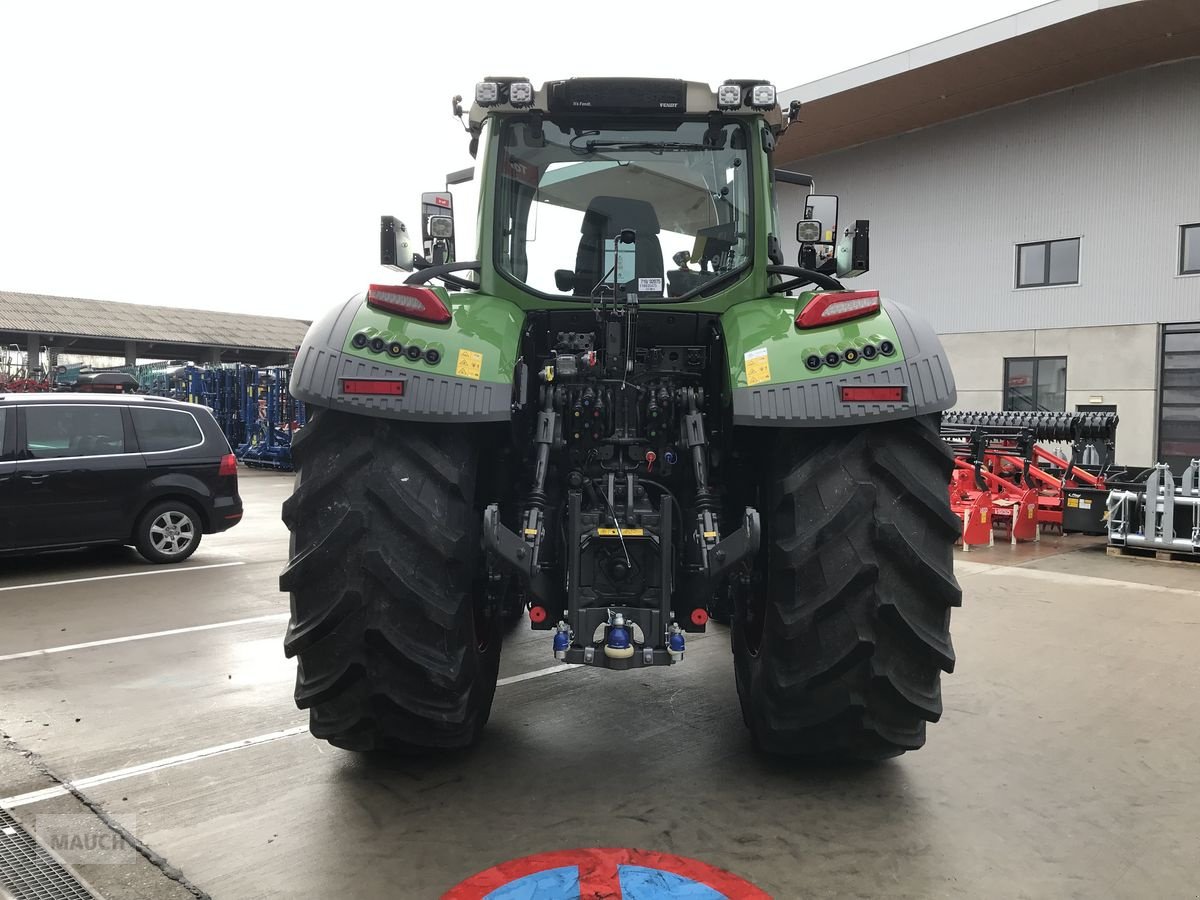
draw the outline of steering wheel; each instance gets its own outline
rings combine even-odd
[[[414,257],[414,264],[418,269],[405,280],[404,284],[411,285],[423,284],[432,278],[438,278],[449,286],[453,286],[466,290],[477,290],[480,285],[476,282],[454,276],[447,273],[458,271],[473,271],[478,272],[482,269],[480,261],[458,261],[436,265],[428,264],[422,257]]]
[[[796,276],[789,280],[768,288],[770,293],[783,293],[811,283],[827,290],[838,291],[846,290],[844,286],[836,279],[817,271],[798,267],[782,265],[767,266],[767,274],[774,274]]]

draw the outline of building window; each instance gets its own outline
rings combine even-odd
[[[1074,284],[1079,282],[1080,238],[1066,239],[1017,245],[1017,288]]]
[[[1009,358],[1005,360],[1004,397],[1003,410],[1024,411],[1065,411],[1067,357],[1045,357],[1041,358]]]
[[[1195,274],[1200,274],[1200,224],[1181,225],[1180,260],[1180,274],[1184,275]]]

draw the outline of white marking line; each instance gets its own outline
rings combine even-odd
[[[1143,582],[1136,582],[1014,566],[994,565],[955,560],[955,572],[966,575],[982,575],[1002,577],[1015,577],[1066,585],[1133,590],[1145,592],[1175,594],[1194,597],[1200,595],[1200,590],[1171,587]]]
[[[309,726],[302,725],[238,741],[228,743],[79,779],[75,781],[0,799],[0,807],[10,809],[67,795],[71,788],[81,790],[185,764],[218,755],[278,740],[307,732]],[[563,672],[580,666],[566,663],[498,680],[497,686],[503,686]]]
[[[0,592],[58,586],[104,580],[154,575],[190,572],[224,567],[245,565],[243,561],[185,567],[160,567],[143,571],[65,580],[17,585],[0,587]]]
[[[69,645],[65,645],[4,655],[0,655],[0,662],[35,657],[64,652],[174,635],[266,622],[285,620],[289,617],[289,613],[278,613],[201,625],[184,627],[156,632],[119,637]]]
[[[308,727],[302,725],[242,740],[215,746],[138,765],[83,778],[69,783],[77,791],[180,765],[225,753],[267,743],[309,731]],[[66,795],[70,792],[67,785],[63,784],[6,798],[0,799],[0,806],[9,809]]]
[[[521,674],[500,679],[496,682],[498,687],[517,683],[532,679],[554,674],[574,668],[578,667],[577,665],[562,663],[557,665]]]

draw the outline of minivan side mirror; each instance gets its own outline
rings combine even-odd
[[[380,261],[381,265],[398,270],[411,272],[414,266],[412,246],[406,226],[396,216],[381,216],[381,230]]]

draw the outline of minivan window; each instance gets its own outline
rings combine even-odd
[[[25,407],[26,439],[27,456],[34,459],[45,459],[119,454],[125,451],[123,423],[120,408],[112,406],[51,404]]]
[[[175,450],[198,445],[203,442],[203,436],[195,419],[190,413],[174,410],[132,407],[131,413],[140,448],[144,452],[153,452]]]

